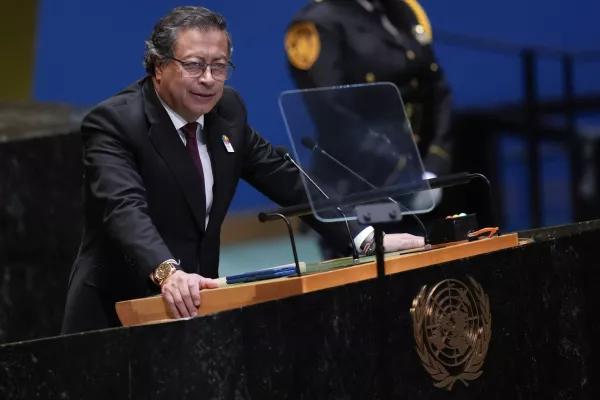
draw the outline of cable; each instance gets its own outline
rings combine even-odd
[[[469,232],[468,235],[470,238],[478,236],[484,233],[490,232],[489,233],[488,238],[490,238],[500,229],[497,227],[487,227],[474,232]]]

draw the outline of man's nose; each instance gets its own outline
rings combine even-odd
[[[207,65],[206,69],[203,74],[199,76],[199,82],[205,85],[214,83],[215,80],[212,74],[211,67]]]

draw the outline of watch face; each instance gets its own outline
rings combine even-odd
[[[165,265],[162,265],[157,269],[156,274],[157,279],[162,280],[166,278],[171,269],[171,266],[167,264],[163,264]]]

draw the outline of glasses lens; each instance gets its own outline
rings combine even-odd
[[[226,80],[230,78],[233,72],[234,68],[230,65],[222,63],[215,63],[210,65],[210,71],[214,79],[219,80]],[[185,74],[185,76],[195,78],[202,76],[206,72],[207,66],[206,64],[194,62],[181,62],[182,68]]]
[[[214,78],[220,80],[225,80],[230,78],[232,73],[233,68],[230,66],[226,64],[220,63],[216,63],[211,65],[211,72]]]
[[[201,64],[189,62],[190,63],[182,63],[183,68],[186,74],[186,75],[194,77],[201,76],[205,68],[205,66]]]

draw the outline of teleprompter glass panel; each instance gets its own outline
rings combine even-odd
[[[403,214],[424,213],[433,209],[434,201],[428,182],[424,177],[423,163],[398,88],[390,83],[373,83],[369,84],[287,91],[280,95],[279,104],[292,147],[291,156],[310,175],[302,177],[312,210],[316,217],[322,221],[333,222],[357,218],[353,205],[372,203],[397,202]],[[318,184],[324,195],[311,181]]]

